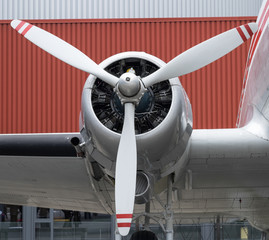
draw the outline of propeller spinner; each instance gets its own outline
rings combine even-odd
[[[257,31],[258,27],[257,23],[250,23],[227,31],[197,45],[177,56],[164,66],[152,74],[142,79],[141,79],[133,73],[126,73],[122,75],[120,79],[107,72],[79,50],[61,39],[48,32],[30,24],[19,20],[13,20],[10,25],[26,38],[44,50],[63,61],[77,68],[92,74],[115,88],[117,94],[124,106],[124,122],[118,150],[116,166],[116,184],[115,188],[116,210],[117,221],[120,234],[124,236],[128,234],[130,229],[134,205],[137,165],[137,154],[135,132],[134,121],[135,107],[139,102],[145,91],[145,87],[148,87],[156,83],[192,72],[216,60],[225,55],[240,45],[249,38]]]

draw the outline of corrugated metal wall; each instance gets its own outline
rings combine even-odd
[[[157,18],[180,17],[214,17],[237,16],[257,16],[262,0],[0,0],[0,19],[13,19],[17,18],[22,19],[67,19],[102,18]]]
[[[1,115],[0,122],[0,133],[41,132],[59,132],[78,131],[78,121],[80,109],[80,98],[83,85],[87,74],[65,64],[38,48],[20,35],[10,27],[8,21],[0,21],[0,111]],[[32,21],[32,23],[53,33],[77,47],[98,63],[113,54],[125,51],[144,51],[167,61],[194,45],[206,39],[226,30],[253,20],[255,18],[237,18],[229,19],[225,18],[219,19],[148,19],[126,20],[96,20],[86,21],[80,20],[44,21]],[[194,73],[182,77],[182,82],[190,98],[193,107],[194,121],[194,128],[218,128],[235,127],[244,69],[249,41],[236,50],[220,60]]]

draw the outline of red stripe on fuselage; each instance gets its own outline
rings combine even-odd
[[[240,27],[238,27],[236,28],[244,43],[247,39],[244,33]]]
[[[24,30],[22,33],[23,36],[31,29],[33,25],[29,24]]]
[[[259,28],[255,35],[254,36],[252,43],[251,41],[250,51],[249,49],[250,55],[248,63],[248,67],[250,65],[254,52],[257,46],[257,44],[260,38],[261,34],[268,19],[269,13],[267,10],[268,10],[269,2],[269,0],[266,3],[263,11],[260,18],[259,19],[259,23],[258,21]]]
[[[264,21],[264,17],[266,12],[269,5],[269,1],[267,0],[267,1],[264,8],[260,18],[259,17],[258,26],[260,27],[263,21]],[[256,36],[254,36],[255,39],[254,40],[252,45],[253,45],[256,38],[257,38],[257,33]],[[251,49],[253,46],[250,46]]]
[[[269,5],[269,0],[267,0],[258,22],[258,30],[254,35],[250,45],[248,58],[245,70],[245,74],[242,89],[243,89],[239,106],[239,116],[237,120],[237,124],[236,124],[238,127],[241,120],[241,116],[242,112],[241,108],[242,108],[245,96],[245,91],[248,79],[249,72],[249,68],[252,62],[253,56],[262,33],[264,29],[266,23],[268,19],[269,13],[268,9]]]
[[[269,1],[267,0],[267,2],[266,3],[263,11],[258,23],[259,26],[260,24],[260,23],[264,16],[266,12],[266,8],[267,9],[269,5]]]
[[[264,20],[261,24],[261,27],[259,29],[253,44],[251,51],[249,62],[249,64],[251,63],[254,53],[254,52],[256,48],[262,33],[264,29],[264,28],[269,16],[269,12],[268,10],[265,16]]]

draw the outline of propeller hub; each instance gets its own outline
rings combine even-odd
[[[124,73],[120,78],[120,79],[118,83],[118,89],[121,94],[125,97],[130,98],[136,96],[139,92],[141,87],[141,83],[140,82],[139,77],[132,73]]]

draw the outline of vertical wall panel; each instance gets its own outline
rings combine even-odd
[[[0,28],[0,114],[0,133],[43,132],[59,132],[78,131],[78,124],[81,93],[87,74],[68,65],[51,56],[31,43],[16,32],[9,25],[9,21],[0,21]],[[158,57],[167,62],[180,53],[192,46],[221,32],[256,19],[248,17],[249,18],[211,18],[179,19],[87,20],[36,20],[32,23],[62,38],[81,50],[98,63],[113,54],[125,51],[144,51]],[[220,128],[235,127],[244,70],[249,42],[243,45],[225,57],[202,69],[182,77],[181,81],[192,103],[195,128]]]

